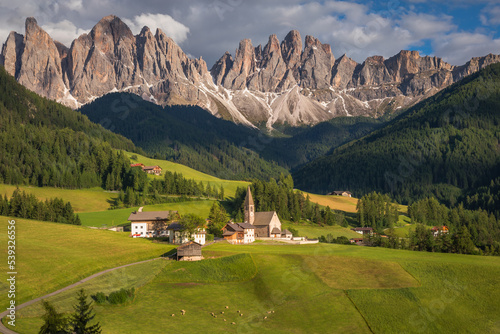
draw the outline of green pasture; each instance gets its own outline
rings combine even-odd
[[[222,332],[299,333],[462,333],[470,332],[495,333],[500,329],[500,258],[419,252],[352,246],[326,244],[304,245],[267,244],[237,245],[219,243],[203,248],[204,257],[212,259],[195,262],[155,261],[135,267],[131,266],[95,279],[86,283],[89,293],[114,291],[120,288],[136,287],[135,301],[122,305],[94,306],[104,333],[145,333],[188,332],[218,333]],[[19,311],[20,318],[15,329],[21,333],[37,333],[42,322],[40,304]],[[49,299],[63,312],[70,313],[76,290]]]
[[[100,227],[107,227],[124,225],[129,223],[127,219],[133,211],[137,211],[139,207],[131,207],[131,208],[111,210],[96,212],[83,213],[79,214],[83,226]],[[183,215],[189,213],[195,214],[203,218],[207,218],[214,200],[199,200],[195,201],[190,201],[175,203],[168,203],[152,205],[147,205],[143,207],[143,211],[158,211],[171,210],[178,211],[180,215]]]
[[[148,259],[158,257],[174,248],[173,246],[164,244],[156,244],[141,238],[130,238],[128,233],[122,233],[103,230],[95,230],[84,227],[0,216],[0,227],[1,231],[7,231],[8,220],[14,219],[16,223],[16,252],[17,290],[16,299],[18,304],[30,300],[71,284],[94,273],[107,269],[130,263]],[[7,233],[2,233],[0,240],[0,252],[6,260],[7,246]],[[5,296],[7,289],[6,281],[2,279],[0,283],[0,294]],[[0,307],[7,306],[8,299],[1,298]]]
[[[105,191],[101,188],[79,189],[67,189],[48,187],[19,186],[19,189],[34,195],[39,199],[43,200],[57,197],[70,202],[75,212],[88,212],[103,211],[108,209],[113,199],[117,197],[116,193]],[[12,185],[0,184],[0,195],[4,196],[5,195],[10,198],[17,186]]]
[[[320,226],[316,224],[310,223],[299,223],[283,222],[283,228],[288,228],[290,227],[295,229],[299,232],[299,236],[306,236],[310,239],[315,239],[320,237],[321,235],[326,236],[331,233],[334,238],[344,236],[349,239],[354,238],[359,238],[363,236],[353,231],[349,228],[345,228],[337,225],[330,226],[326,225],[324,226]]]

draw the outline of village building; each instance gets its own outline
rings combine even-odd
[[[334,191],[330,193],[327,195],[342,196],[347,197],[351,197],[352,195],[352,193],[348,191]]]
[[[169,242],[175,244],[182,244],[190,242],[189,236],[187,231],[185,230],[184,226],[177,222],[172,222],[166,229],[168,233]],[[199,244],[204,245],[206,241],[206,233],[205,228],[199,227],[193,234],[191,237],[193,238],[195,242]]]
[[[437,227],[435,226],[431,228],[431,231],[434,237],[436,237],[440,235],[441,234],[445,234],[449,232],[449,230],[447,226]]]
[[[142,170],[147,173],[150,174],[157,175],[157,176],[161,175],[162,168],[160,166],[156,165],[157,166],[146,166],[142,167]]]
[[[351,238],[350,241],[351,244],[362,245],[363,245],[363,243],[364,239],[362,238]]]
[[[135,164],[130,164],[130,167],[141,167],[141,170],[144,166],[144,164],[140,163],[133,163]]]
[[[293,236],[292,232],[290,232],[290,231],[286,229],[281,232],[281,238],[284,239],[292,240]]]
[[[246,244],[251,243],[255,241],[255,228],[253,225],[246,223],[227,223],[223,229],[223,235],[224,239],[233,244]]]
[[[162,228],[167,226],[167,222],[173,217],[177,215],[177,211],[154,211],[146,212],[138,211],[136,212],[132,212],[128,218],[131,223],[131,234],[134,238],[139,237],[147,237],[145,238],[153,237],[166,236],[167,232],[165,228]]]
[[[255,212],[255,207],[253,199],[251,192],[250,185],[247,190],[244,207],[244,222],[253,225],[255,228],[255,237],[272,238],[281,238],[281,224],[280,220],[275,211],[263,212]]]
[[[202,245],[196,242],[192,241],[189,242],[184,244],[178,247],[177,248],[177,252],[176,257],[178,261],[198,261],[203,259],[202,252]]]
[[[373,228],[371,227],[355,227],[357,228],[352,228],[351,230],[357,233],[364,235],[373,235]]]

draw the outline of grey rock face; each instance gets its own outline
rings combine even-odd
[[[300,32],[291,30],[281,42],[276,35],[271,35],[266,45],[254,47],[249,39],[242,39],[234,56],[227,52],[208,70],[204,60],[189,58],[175,42],[159,29],[154,34],[145,26],[136,37],[122,20],[112,14],[98,22],[88,34],[83,34],[73,42],[69,48],[54,40],[39,26],[34,18],[27,18],[25,36],[11,32],[2,48],[0,64],[23,85],[41,95],[75,108],[107,93],[117,91],[132,92],[159,104],[186,104],[199,105],[215,115],[250,126],[266,124],[269,129],[276,123],[293,125],[314,124],[334,117],[363,115],[375,117],[410,106],[461,79],[493,63],[500,62],[500,56],[491,54],[484,57],[474,58],[463,66],[453,66],[436,57],[421,57],[417,51],[403,51],[388,59],[378,56],[369,57],[361,65],[344,55],[338,59],[334,57],[330,46],[311,36],[306,36],[303,45]]]

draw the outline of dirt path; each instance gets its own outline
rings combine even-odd
[[[163,258],[153,258],[155,259],[146,260],[138,262],[128,264],[105,270],[92,275],[85,278],[77,282],[58,290],[43,296],[21,304],[16,307],[16,311],[31,305],[42,300],[73,288],[77,286],[90,280],[112,271],[123,268],[135,265],[152,261],[161,259]],[[0,332],[6,334],[17,334],[17,332],[11,330],[6,327],[1,321],[9,312],[9,310],[0,313]]]

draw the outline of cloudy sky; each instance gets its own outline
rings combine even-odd
[[[123,19],[136,35],[145,24],[154,31],[158,26],[178,43],[186,53],[206,60],[209,67],[226,51],[234,54],[240,40],[249,37],[255,46],[266,43],[270,34],[276,34],[281,41],[291,29],[299,30],[303,39],[308,35],[312,35],[331,45],[334,55],[338,57],[345,53],[360,63],[370,55],[392,56],[403,49],[419,50],[421,54],[438,56],[455,65],[462,64],[472,57],[493,53],[500,54],[500,0],[450,0],[446,1],[430,0],[344,1],[272,0],[63,0],[26,0],[22,1],[0,0],[0,40],[4,41],[11,29],[24,34],[24,23],[27,16],[34,16],[42,27],[55,39],[69,46],[74,38],[88,31],[104,16],[114,14]]]

